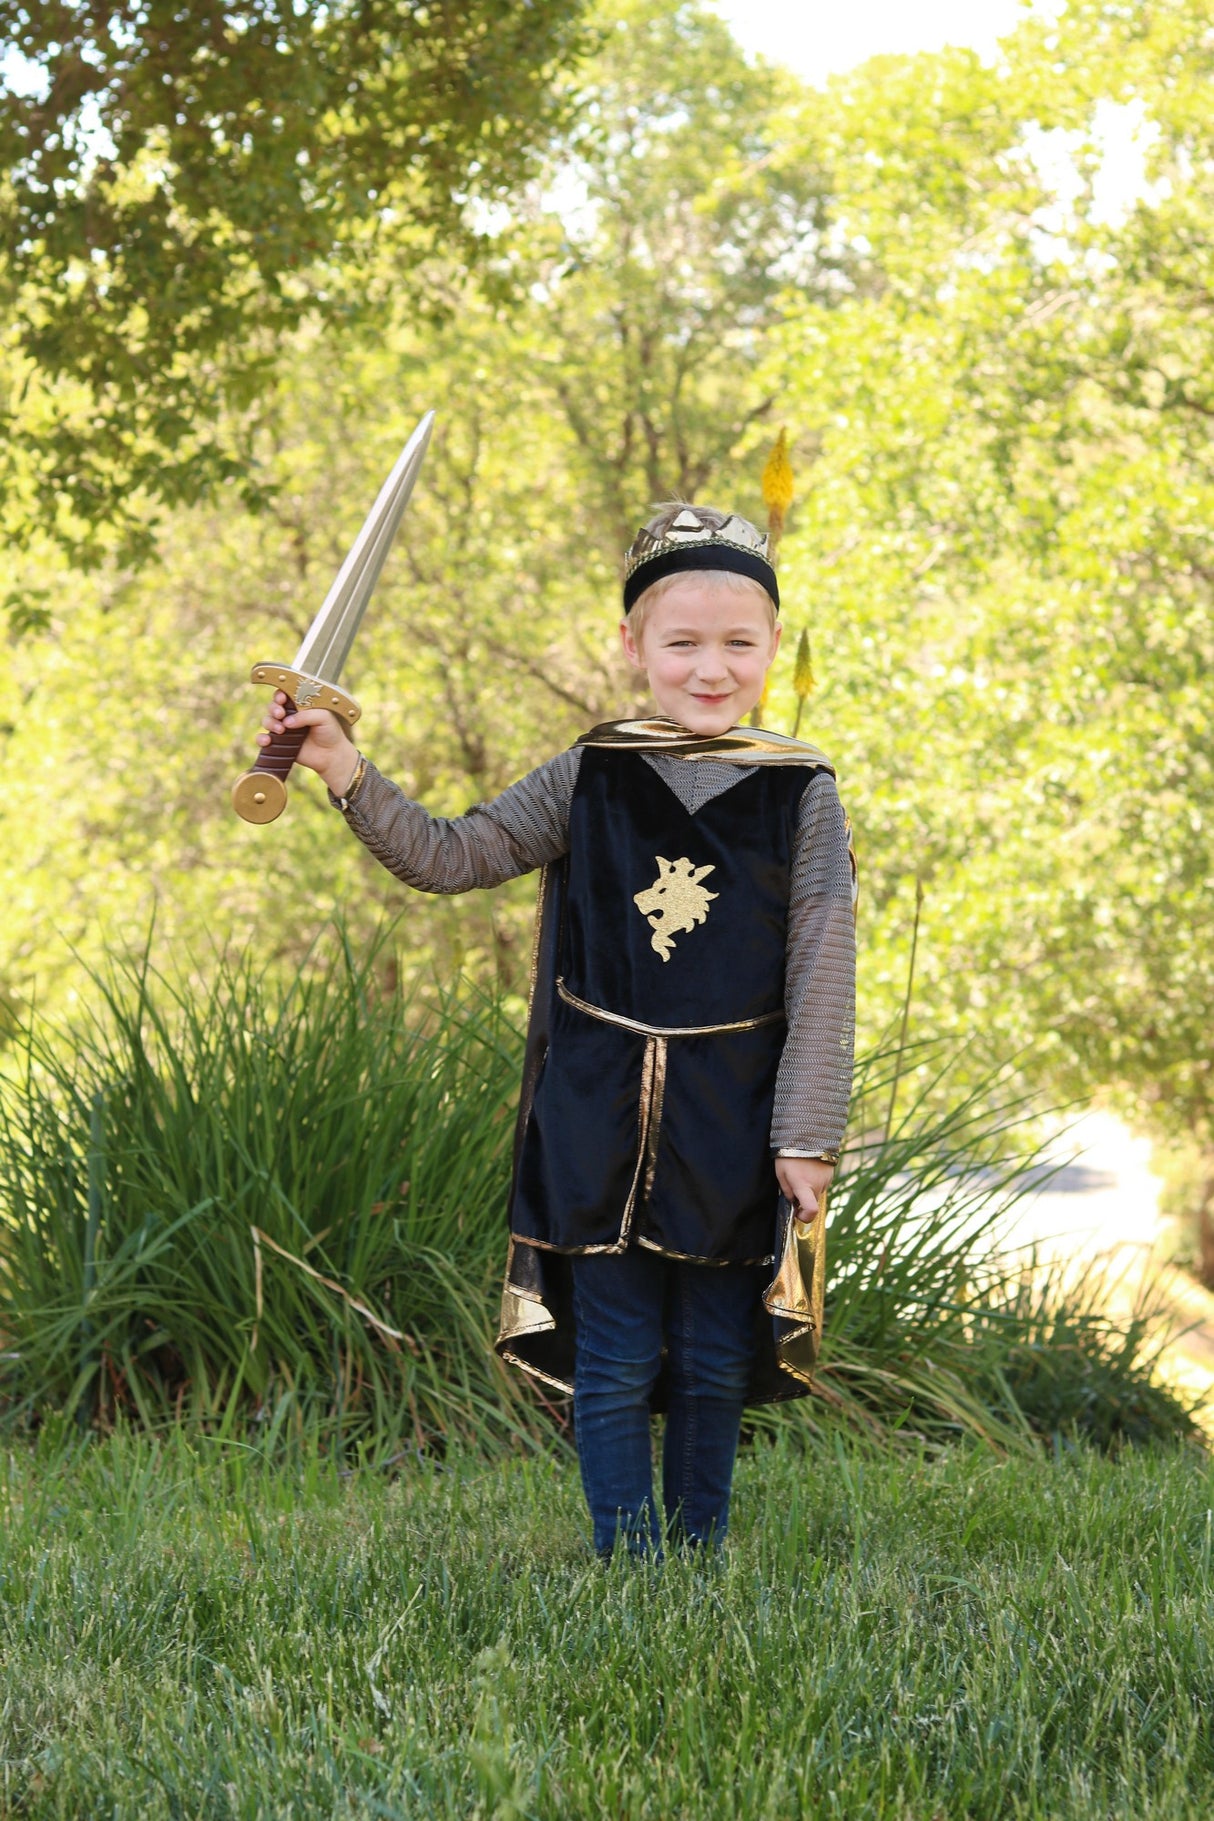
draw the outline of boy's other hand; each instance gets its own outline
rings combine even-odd
[[[307,727],[309,731],[296,761],[313,770],[336,796],[343,796],[357,768],[358,755],[337,716],[327,709],[306,709],[287,714],[285,693],[277,691],[262,724],[267,731],[257,734],[258,744],[264,747],[285,728]]]
[[[819,1159],[791,1157],[777,1157],[774,1161],[777,1176],[781,1189],[802,1221],[807,1221],[817,1214],[819,1195],[827,1188],[834,1174],[834,1166]]]

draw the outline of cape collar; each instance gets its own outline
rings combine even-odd
[[[697,736],[671,719],[656,716],[642,719],[602,723],[581,736],[577,743],[582,746],[666,753],[689,760],[704,759],[743,765],[764,764],[792,764],[824,769],[834,775],[834,768],[821,750],[807,742],[759,728],[735,727],[718,736]]]

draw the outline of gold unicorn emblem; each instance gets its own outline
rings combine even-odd
[[[650,945],[667,962],[674,947],[674,936],[689,931],[706,920],[709,903],[720,895],[706,890],[700,882],[715,869],[712,865],[697,867],[686,857],[672,862],[658,855],[659,877],[650,888],[634,895],[634,902],[653,929]]]

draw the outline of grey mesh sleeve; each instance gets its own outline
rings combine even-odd
[[[847,821],[833,779],[825,772],[813,778],[802,798],[792,874],[787,939],[785,1000],[788,1031],[777,1079],[771,1138],[773,1149],[784,1154],[808,1156],[837,1152],[843,1140],[852,1083],[855,1006],[854,872]]]
[[[446,894],[491,887],[541,866],[567,852],[570,805],[582,753],[575,747],[546,762],[490,802],[476,805],[458,818],[434,817],[370,765],[343,812],[349,825],[377,859],[396,876],[419,891]]]

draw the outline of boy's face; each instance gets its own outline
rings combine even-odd
[[[711,574],[706,578],[693,573],[680,577],[672,588],[647,609],[639,648],[627,619],[620,624],[624,650],[632,666],[645,672],[659,711],[697,735],[717,735],[740,723],[761,698],[766,673],[778,649],[782,627],[770,624],[770,612],[756,591],[735,592],[715,585]]]

